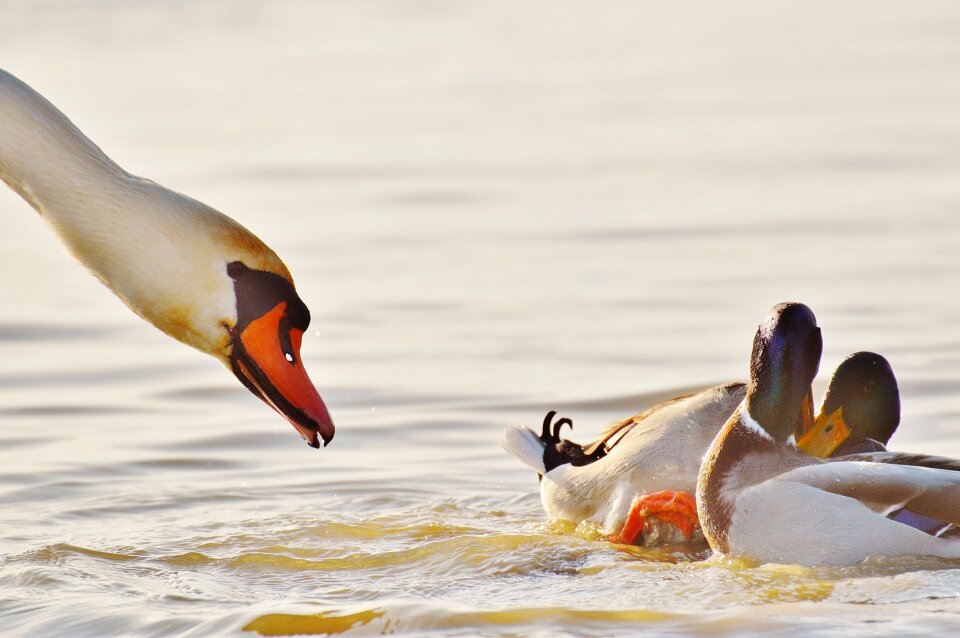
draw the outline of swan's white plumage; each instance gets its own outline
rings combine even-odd
[[[114,163],[62,113],[28,85],[0,69],[0,178],[32,205],[54,229],[75,256],[135,312],[175,339],[222,359],[229,354],[230,344],[224,326],[236,323],[235,297],[225,264],[241,260],[249,267],[275,273],[290,281],[290,274],[275,253],[237,222],[202,203],[127,172]]]

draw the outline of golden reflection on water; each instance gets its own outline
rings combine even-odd
[[[424,519],[406,523],[393,516],[329,525],[315,519],[276,519],[210,534],[222,540],[194,538],[193,545],[204,550],[175,553],[132,547],[113,552],[67,544],[52,545],[4,558],[4,583],[19,588],[18,600],[29,592],[60,591],[73,579],[94,579],[93,599],[168,582],[160,604],[171,609],[209,604],[217,600],[256,602],[249,613],[223,619],[226,625],[198,624],[201,634],[233,629],[265,635],[380,635],[386,633],[456,633],[468,627],[484,633],[520,633],[562,630],[588,635],[608,635],[643,626],[654,631],[702,632],[723,625],[720,635],[745,629],[784,631],[798,606],[822,602],[836,612],[838,599],[882,608],[896,602],[934,600],[950,594],[960,583],[949,562],[926,559],[877,560],[851,568],[813,568],[765,564],[738,557],[711,557],[701,548],[636,548],[585,539],[525,517],[498,530],[477,510],[444,507],[430,512],[405,510]],[[440,522],[443,515],[477,520],[475,527]],[[765,617],[762,609],[772,605],[790,611],[783,617]],[[84,632],[84,624],[60,618],[64,630]],[[264,602],[283,590],[294,596],[287,602]],[[282,544],[267,544],[271,537],[284,540]],[[863,586],[875,580],[884,587]]]
[[[452,614],[438,619],[427,627],[395,627],[387,620],[376,629],[381,635],[393,633],[396,629],[417,631],[422,630],[440,631],[468,627],[482,627],[486,631],[520,631],[522,627],[534,624],[559,626],[570,625],[606,625],[655,624],[659,621],[676,620],[676,615],[640,610],[608,611],[583,611],[560,608],[546,609],[542,608],[518,609],[506,611],[476,612]],[[368,610],[342,616],[330,614],[297,615],[293,614],[272,614],[259,617],[244,627],[244,631],[250,631],[266,636],[311,635],[335,635],[367,624],[384,616],[384,611]]]
[[[332,635],[339,634],[354,628],[359,625],[363,625],[383,616],[383,611],[370,610],[344,615],[338,615],[331,613],[321,613],[310,615],[280,614],[270,614],[258,617],[243,627],[243,631],[254,632],[263,636],[316,635]]]

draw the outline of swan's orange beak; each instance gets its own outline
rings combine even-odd
[[[326,406],[307,374],[300,359],[300,352],[303,330],[291,326],[287,314],[287,301],[281,301],[259,317],[251,321],[234,337],[231,361],[233,372],[244,385],[289,421],[312,447],[318,448],[321,437],[325,446],[334,438],[335,428]]]

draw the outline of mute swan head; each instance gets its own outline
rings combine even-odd
[[[236,305],[236,322],[232,324],[227,321],[222,324],[229,336],[229,349],[218,354],[246,387],[288,420],[312,447],[319,447],[319,437],[327,444],[334,437],[334,426],[325,404],[309,378],[300,358],[300,349],[303,335],[309,325],[310,313],[306,305],[302,302],[289,280],[278,274],[249,268],[241,260],[227,263],[227,274],[232,279]]]
[[[222,361],[249,390],[287,419],[313,448],[334,437],[334,424],[324,403],[307,374],[300,357],[301,342],[310,320],[310,312],[298,295],[286,265],[259,238],[231,218],[202,203],[145,179],[129,174],[113,162],[64,115],[37,92],[12,75],[0,69],[0,177],[38,211],[80,261],[135,312],[167,334]]]
[[[83,223],[57,228],[71,250],[109,287],[137,313],[165,333],[222,361],[246,388],[287,419],[313,448],[330,442],[335,430],[329,412],[306,372],[300,354],[302,340],[310,322],[310,312],[297,293],[291,275],[279,257],[255,235],[229,217],[197,201],[143,179],[128,177],[124,183],[121,211],[106,228],[93,232]]]

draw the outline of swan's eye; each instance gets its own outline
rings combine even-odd
[[[296,363],[296,358],[293,353],[298,351],[299,347],[299,342],[294,346],[289,323],[287,316],[285,314],[279,322],[278,329],[278,341],[282,352],[286,361],[292,365]]]
[[[296,358],[293,353],[294,349],[290,336],[290,333],[288,329],[284,329],[285,320],[281,320],[281,328],[279,332],[279,341],[280,347],[286,361],[292,365],[296,363]]]

